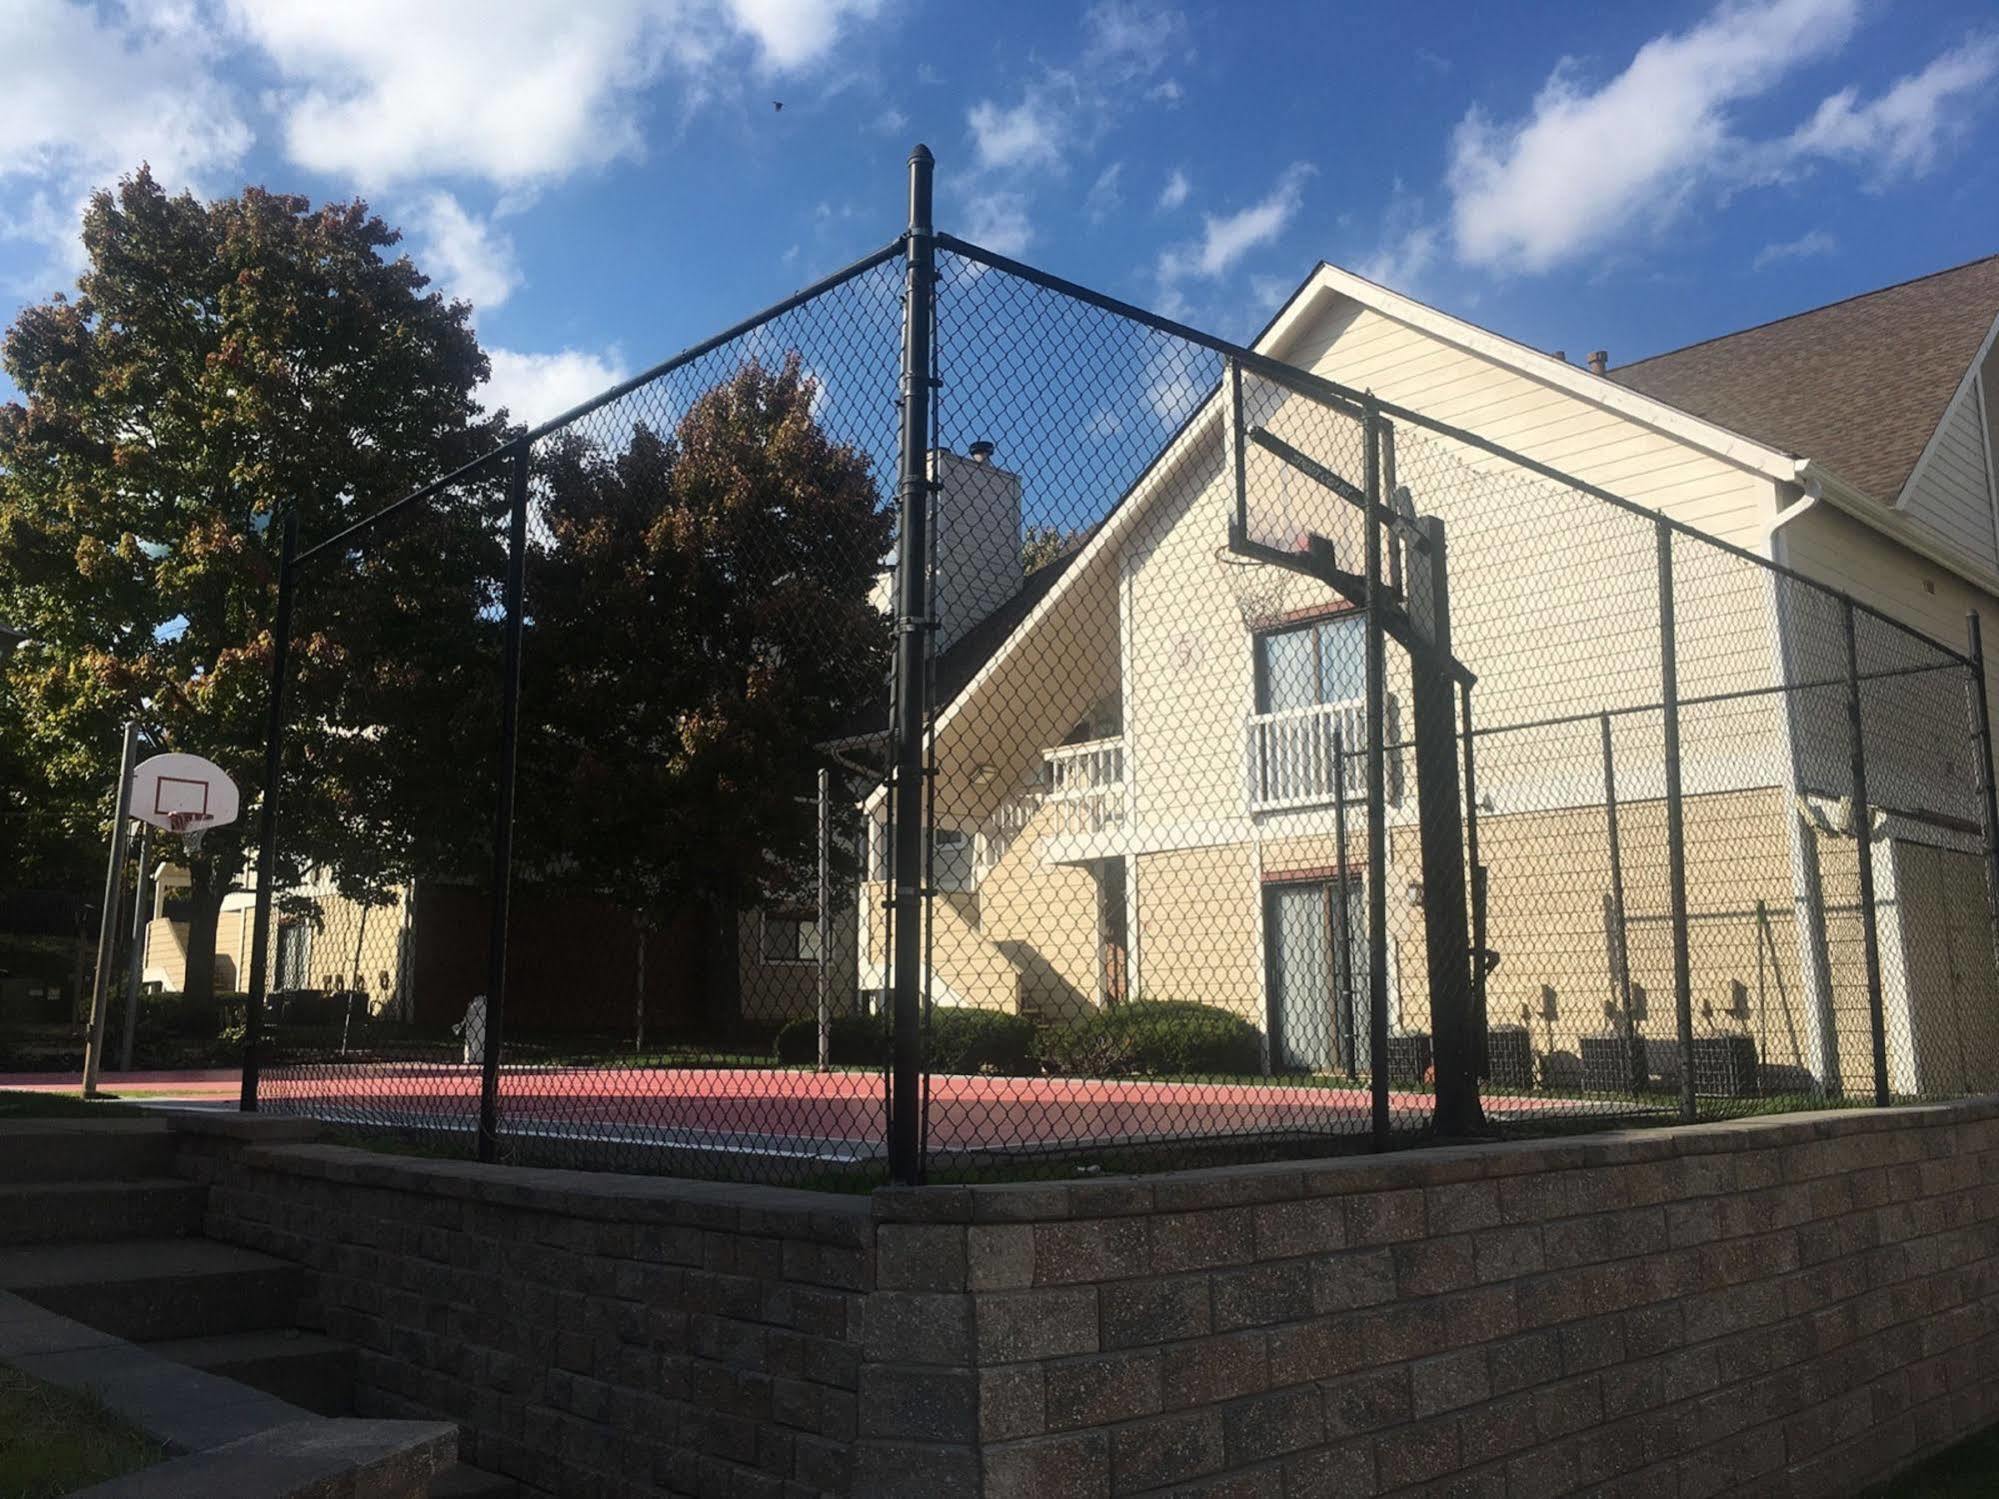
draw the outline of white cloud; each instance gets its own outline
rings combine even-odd
[[[1185,38],[1186,20],[1177,10],[1137,4],[1126,0],[1104,0],[1086,13],[1084,23],[1086,37],[1085,62],[1092,69],[1123,81],[1152,74],[1163,66],[1174,46]]]
[[[1191,190],[1191,184],[1184,170],[1177,167],[1171,171],[1156,203],[1160,210],[1169,212],[1178,208],[1186,202]]]
[[[72,271],[83,263],[76,222],[87,193],[146,162],[168,190],[214,187],[214,176],[240,160],[254,139],[231,91],[214,76],[214,40],[193,15],[174,9],[54,3],[0,4],[0,183],[20,185],[19,207],[0,211],[0,235],[43,242]]]
[[[1372,281],[1406,293],[1413,292],[1442,249],[1442,232],[1425,218],[1423,200],[1409,193],[1399,178],[1394,183],[1389,205],[1380,218],[1381,237],[1376,249],[1355,266],[1356,272]]]
[[[908,124],[908,117],[901,109],[890,107],[881,112],[871,124],[869,128],[875,132],[886,135],[895,135],[901,133]]]
[[[1159,259],[1158,277],[1165,286],[1190,277],[1218,278],[1230,271],[1247,253],[1275,242],[1295,216],[1302,202],[1304,184],[1316,170],[1311,164],[1300,162],[1287,167],[1270,193],[1258,202],[1234,214],[1224,216],[1204,215],[1204,231],[1198,240],[1166,250]]]
[[[1147,90],[1145,96],[1147,100],[1170,107],[1175,106],[1184,98],[1184,89],[1176,79],[1168,77]]]
[[[1033,240],[1033,233],[1025,194],[1003,190],[983,193],[969,200],[966,206],[966,239],[1001,255],[1016,257],[1022,254]]]
[[[735,25],[756,39],[764,65],[778,71],[792,71],[808,66],[833,47],[847,18],[870,19],[880,11],[880,0],[727,0]]]
[[[747,47],[757,65],[772,73],[800,69],[829,51],[848,18],[872,16],[880,0],[592,0],[587,6],[548,0],[429,0],[414,6],[399,0],[227,0],[239,31],[267,54],[286,82],[273,96],[291,159],[309,168],[375,185],[440,174],[473,175],[503,186],[525,185],[642,154],[642,91],[672,68],[683,78],[689,103],[741,87],[741,52]]]
[[[1698,181],[1734,156],[1729,109],[1762,93],[1797,66],[1842,47],[1857,21],[1857,0],[1768,0],[1761,4],[1724,6],[1687,32],[1659,36],[1643,45],[1623,72],[1593,91],[1582,84],[1574,60],[1564,59],[1545,83],[1526,118],[1502,126],[1474,107],[1457,127],[1448,181],[1453,197],[1453,230],[1459,257],[1472,264],[1539,271],[1579,256],[1619,236],[1643,216],[1669,216]]]
[[[1864,104],[1854,87],[1831,94],[1797,130],[1763,141],[1743,137],[1736,118],[1803,66],[1844,49],[1858,25],[1862,0],[1760,0],[1720,6],[1692,28],[1648,40],[1622,72],[1597,87],[1586,86],[1573,59],[1560,61],[1524,118],[1500,125],[1475,106],[1458,125],[1447,182],[1452,196],[1451,228],[1458,259],[1474,266],[1537,272],[1572,262],[1644,230],[1664,226],[1694,202],[1796,177],[1825,162],[1861,169],[1874,189],[1930,170],[1943,146],[1986,101],[1999,70],[1999,36],[1975,36]]]
[[[553,353],[531,353],[488,347],[491,376],[478,392],[482,405],[489,411],[506,410],[514,421],[532,425],[559,414],[621,381],[628,372],[614,349],[604,355],[570,348]]]
[[[1085,213],[1093,223],[1103,222],[1122,205],[1120,182],[1124,162],[1118,161],[1106,167],[1096,180],[1085,200]]]
[[[968,111],[967,121],[972,133],[980,168],[1008,170],[1061,165],[1063,128],[1060,113],[1043,89],[1035,88],[1013,108],[1003,108],[990,100],[981,100]]]
[[[523,283],[511,238],[488,221],[469,214],[451,193],[439,191],[422,200],[412,220],[423,242],[419,265],[453,297],[462,298],[483,311],[498,307]]]
[[[1823,101],[1811,119],[1785,143],[1792,155],[1843,158],[1871,170],[1878,186],[1895,177],[1921,175],[1934,165],[1942,138],[1961,129],[1963,120],[1950,117],[1946,111],[1972,95],[1970,103],[1982,102],[1982,91],[1999,71],[1999,37],[1975,38],[1938,58],[1920,72],[1903,77],[1870,104],[1856,104],[1857,91],[1849,87]]]
[[[1835,253],[1838,247],[1837,240],[1829,233],[1820,229],[1813,229],[1793,240],[1768,244],[1753,258],[1752,269],[1759,271],[1773,264],[1788,260],[1816,257]]]

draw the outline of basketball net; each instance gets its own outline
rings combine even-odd
[[[198,814],[191,812],[168,813],[169,831],[181,838],[184,848],[191,854],[198,853],[206,829],[197,823]]]
[[[1295,575],[1284,569],[1241,556],[1224,548],[1218,549],[1217,558],[1245,626],[1252,629],[1283,617]]]

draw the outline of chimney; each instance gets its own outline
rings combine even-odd
[[[1566,350],[1558,349],[1553,352],[1553,357],[1562,362],[1566,363]]]
[[[1588,362],[1589,369],[1593,374],[1601,376],[1606,373],[1608,365],[1608,352],[1604,350],[1597,350],[1590,354]]]
[[[980,463],[988,463],[995,451],[996,444],[989,440],[979,440],[971,443],[968,448],[968,454],[973,461]]]

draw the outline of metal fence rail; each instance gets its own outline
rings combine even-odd
[[[504,1159],[813,1184],[1119,1169],[1982,1091],[1999,1075],[1991,750],[1978,634],[1958,651],[1683,518],[1700,510],[1670,494],[1620,496],[1470,431],[1287,362],[1219,340],[933,230],[927,152],[912,160],[909,229],[885,249],[326,539],[286,536],[243,1100]]]

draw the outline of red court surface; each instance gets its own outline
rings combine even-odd
[[[884,1082],[878,1073],[768,1068],[511,1066],[501,1073],[501,1132],[526,1139],[616,1144],[674,1150],[768,1153],[850,1162],[875,1156],[884,1148]],[[1355,1135],[1369,1130],[1372,1100],[1365,1085],[940,1076],[930,1079],[927,1136],[931,1151],[969,1153],[1097,1149],[1174,1139]],[[260,1096],[265,1109],[341,1122],[451,1131],[469,1128],[478,1111],[479,1070],[453,1061],[329,1060],[266,1068]],[[109,1075],[103,1091],[127,1097],[223,1104],[236,1098],[240,1080],[233,1070]],[[1487,1101],[1495,1116],[1617,1109],[1603,1101],[1501,1098]],[[1396,1127],[1426,1123],[1432,1100],[1423,1092],[1394,1092],[1389,1104]],[[0,1087],[74,1088],[73,1079],[0,1077]]]

